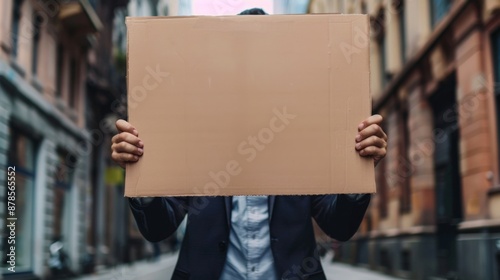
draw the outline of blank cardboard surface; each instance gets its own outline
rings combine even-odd
[[[278,15],[274,16],[256,16],[127,18],[128,36],[128,100],[129,120],[137,129],[144,144],[144,154],[138,162],[127,166],[125,195],[130,197],[151,196],[255,195],[285,195],[351,193],[374,193],[375,189],[373,160],[360,157],[354,147],[358,124],[371,114],[371,101],[369,85],[369,18],[365,15]]]

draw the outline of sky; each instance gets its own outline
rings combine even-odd
[[[192,0],[191,7],[192,15],[233,15],[237,14],[246,9],[257,7],[264,9],[268,14],[273,14],[274,9],[273,4],[274,0],[215,0],[211,1],[203,0]]]

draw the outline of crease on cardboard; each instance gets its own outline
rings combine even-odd
[[[328,46],[328,87],[329,93],[328,97],[329,107],[329,133],[330,137],[329,141],[330,145],[330,153],[329,170],[332,170],[332,162],[335,158],[333,152],[332,146],[333,140],[333,130],[331,129],[332,123],[331,125],[332,115],[332,105],[331,107],[332,101],[331,102],[332,94],[332,78],[331,80],[332,72],[332,61],[331,56],[332,42],[332,38],[330,22],[329,20],[326,24],[327,24],[328,39],[329,39]],[[333,181],[332,174],[330,171],[329,174],[330,190],[333,185]]]
[[[367,15],[365,16],[366,24],[363,24],[367,40],[367,45],[366,47],[369,52],[367,61],[368,65],[367,69],[368,69],[366,77],[366,81],[368,89],[368,101],[370,105],[370,115],[372,111],[373,98],[372,96],[371,85],[371,61],[370,56],[371,44],[370,35],[371,37],[370,31],[371,33],[370,24],[370,17]],[[376,193],[376,188],[375,171],[373,171],[372,189],[372,193]],[[375,170],[375,165],[374,168]]]
[[[130,46],[130,40],[131,24],[129,24],[130,19],[126,18],[125,22],[127,29],[127,39],[126,58],[127,63],[126,70],[126,77],[127,89],[130,89],[130,81],[129,76],[130,62],[129,58],[130,58],[129,54]],[[126,181],[129,181],[131,176],[130,172],[126,171],[130,169],[128,165],[128,163],[125,168],[125,173]],[[134,182],[132,185],[134,189],[135,191],[137,187],[137,182]],[[128,193],[127,188],[124,193],[126,197]],[[136,192],[135,195],[137,194]]]
[[[141,176],[139,171],[139,175],[136,178],[134,192],[135,195],[139,194],[138,193],[137,188],[140,184],[140,182]]]
[[[344,171],[343,173],[344,177],[343,182],[345,182],[342,187],[342,192],[346,192],[347,191],[347,187],[348,169],[348,164],[346,160],[344,160]],[[344,122],[346,125],[348,121],[347,118],[347,114],[351,106],[351,99],[349,96],[347,99],[347,107],[346,112],[344,115],[345,117]],[[353,140],[350,145],[348,142],[350,141],[347,139],[351,138],[348,136],[344,138],[345,143],[345,147],[354,146],[354,142]],[[344,127],[344,132],[345,130],[346,135],[349,135],[349,129],[346,127]],[[346,153],[345,149],[344,152],[345,153]]]
[[[337,188],[335,192],[343,193],[347,193],[348,189],[347,182],[348,174],[348,164],[346,160],[347,156],[345,149],[341,149],[340,153],[336,148],[336,155],[332,152],[335,150],[330,147],[331,152],[330,163],[330,170],[333,162],[331,161],[340,159],[343,163],[343,172],[341,173],[343,177],[338,179],[335,183],[332,180],[332,172],[330,172],[330,188],[333,192],[333,187]],[[338,24],[339,22],[343,24],[348,23],[351,29],[352,30],[352,20],[347,19],[347,23],[344,19],[338,21],[329,17],[327,23],[328,27],[329,49],[328,48],[329,68],[329,87],[330,117],[329,119],[331,128],[332,115],[331,114],[334,109],[332,105],[331,100],[333,94],[332,89],[332,60],[331,55],[333,46],[332,29],[332,24],[334,23]],[[341,129],[337,130],[330,129],[330,143],[334,143],[333,139],[336,136],[331,134],[339,131],[343,131],[347,136],[349,132],[349,128],[347,127],[348,119],[348,113],[350,106],[350,102],[351,98],[347,97],[347,106],[346,110],[343,115],[343,120],[342,121],[343,125]],[[347,137],[340,141],[344,141],[345,147],[349,147],[349,143],[347,143]],[[352,45],[352,35],[349,43]],[[339,142],[338,138],[335,142],[336,144],[338,140]]]
[[[187,103],[186,105],[187,100],[185,99],[184,100],[184,105],[183,115],[184,121],[187,125]],[[186,173],[184,176],[184,180],[185,180],[184,186],[190,188],[189,185],[189,168],[187,168]],[[188,156],[188,149],[185,149],[184,153],[185,165],[187,167],[189,167]],[[184,128],[184,142],[187,142],[188,129],[186,125]]]

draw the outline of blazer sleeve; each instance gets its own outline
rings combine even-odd
[[[146,204],[140,204],[136,199],[129,198],[129,205],[139,229],[142,234],[148,241],[157,242],[169,237],[173,233],[174,233],[184,218],[187,212],[188,198],[176,197],[155,197],[152,201]]]
[[[337,195],[321,195],[312,197],[312,215],[322,230],[331,237],[339,241],[347,241],[356,233],[363,218],[370,201],[371,194],[365,194],[358,197],[341,194]]]

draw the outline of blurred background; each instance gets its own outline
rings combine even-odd
[[[389,136],[388,157],[377,166],[377,189],[360,230],[350,242],[341,243],[328,239],[318,229],[317,238],[328,276],[338,279],[500,279],[500,0],[139,0],[1,0],[0,5],[0,165],[4,171],[0,171],[0,247],[2,251],[2,279],[46,279],[82,277],[89,279],[167,279],[173,266],[183,230],[162,243],[152,244],[144,240],[138,231],[123,195],[124,171],[110,160],[110,138],[116,133],[114,123],[119,118],[126,118],[126,16],[226,15],[238,13],[246,8],[261,7],[271,14],[336,13],[369,13],[372,27],[370,40],[373,111],[385,117],[384,128]],[[7,165],[16,167],[16,272],[8,271],[9,235],[8,220]],[[156,276],[142,276],[146,271],[155,272]]]

